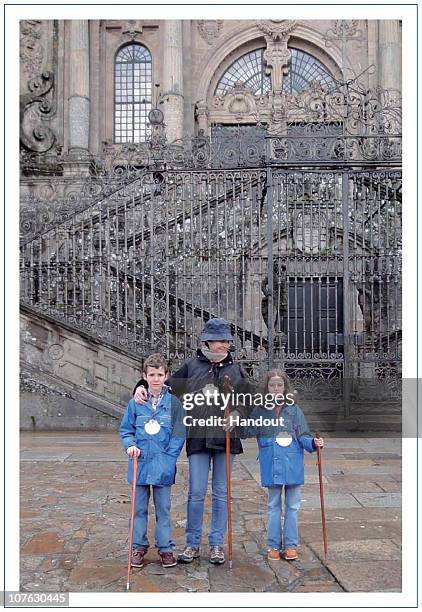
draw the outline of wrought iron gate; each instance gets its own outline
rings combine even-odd
[[[65,218],[60,217],[36,235],[23,238],[21,250],[21,300],[23,307],[38,311],[141,358],[155,350],[161,351],[176,365],[194,352],[203,323],[211,317],[222,316],[233,322],[236,356],[254,377],[273,364],[283,365],[304,392],[310,386],[324,398],[337,398],[345,378],[395,378],[399,375],[401,334],[401,186],[399,138],[396,125],[390,126],[391,106],[379,104],[372,116],[366,99],[354,104],[344,96],[336,102],[341,111],[341,122],[325,103],[323,123],[317,106],[317,118],[286,123],[284,138],[268,136],[238,150],[236,142],[227,144],[201,136],[184,144],[119,147],[112,158],[100,162],[78,192],[79,207]],[[367,132],[351,133],[348,112],[359,129]],[[360,123],[355,119],[359,107]]]

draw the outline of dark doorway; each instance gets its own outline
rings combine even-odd
[[[328,277],[295,278],[290,276],[288,295],[288,313],[287,330],[288,352],[297,354],[308,353],[313,357],[322,354],[343,352],[343,284],[341,278]]]

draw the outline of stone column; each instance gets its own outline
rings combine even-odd
[[[184,85],[183,89],[184,99],[184,129],[185,135],[189,135],[193,136],[195,128],[194,111],[194,106],[192,102],[192,90],[193,86],[192,79],[192,72],[193,68],[192,63],[192,45],[191,20],[183,20],[183,63]]]
[[[183,51],[182,20],[165,20],[163,27],[163,91],[162,96],[164,103],[164,121],[166,125],[166,131],[167,139],[170,143],[183,137],[183,122],[184,108],[183,85]]]
[[[100,80],[101,76],[100,69],[100,20],[90,20],[89,24],[90,40],[90,76],[89,80],[90,94],[90,116],[89,127],[90,131],[89,138],[89,149],[90,153],[95,155],[99,152],[101,139],[100,134],[100,118],[104,112],[104,101],[100,94]]]
[[[88,20],[69,20],[70,32],[69,75],[69,151],[82,154],[88,154],[89,146],[89,116],[90,110],[89,87],[89,24]]]
[[[394,89],[401,90],[401,37],[400,24],[398,20],[380,20],[379,25],[379,84],[382,89]]]

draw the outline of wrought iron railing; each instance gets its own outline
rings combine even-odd
[[[210,139],[202,135],[169,145],[160,136],[147,145],[107,146],[102,157],[93,161],[89,178],[66,183],[60,196],[50,198],[52,211],[43,222],[33,225],[23,210],[24,233],[21,248],[21,302],[26,306],[141,357],[158,349],[176,364],[195,351],[204,321],[214,316],[224,316],[232,322],[237,355],[251,370],[280,362],[304,388],[313,379],[323,397],[335,398],[342,378],[364,375],[381,377],[399,373],[401,346],[401,225],[400,118],[398,100],[381,92],[364,92],[345,85],[337,92],[324,92],[317,87],[294,99],[282,93],[279,115],[272,119],[272,132],[250,142],[232,137],[243,128],[214,130]],[[41,198],[30,203],[35,215],[46,202]],[[28,173],[40,162],[33,159],[24,167]],[[54,165],[55,179],[61,168],[56,158]]]

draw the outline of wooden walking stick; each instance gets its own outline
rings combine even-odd
[[[226,463],[227,500],[227,516],[228,538],[228,550],[229,568],[232,569],[232,526],[231,503],[231,476],[230,453],[230,432],[226,431],[225,441]],[[229,375],[225,375],[224,378],[224,386],[223,386],[225,394],[230,393],[231,391]],[[229,409],[229,402],[227,402],[225,413],[225,418],[228,419],[230,414]]]
[[[129,591],[130,589],[131,565],[132,550],[133,540],[134,518],[135,512],[136,488],[137,474],[137,467],[138,457],[136,453],[133,457],[132,487],[131,506],[130,522],[129,541],[128,560],[127,577],[127,581],[126,590]]]
[[[326,559],[328,549],[327,547],[326,524],[325,513],[324,496],[323,485],[322,464],[321,449],[318,445],[316,448],[317,454],[318,470],[319,478],[320,500],[321,512],[322,528],[323,536],[324,554]],[[321,437],[319,432],[317,431],[314,437],[317,438]]]

